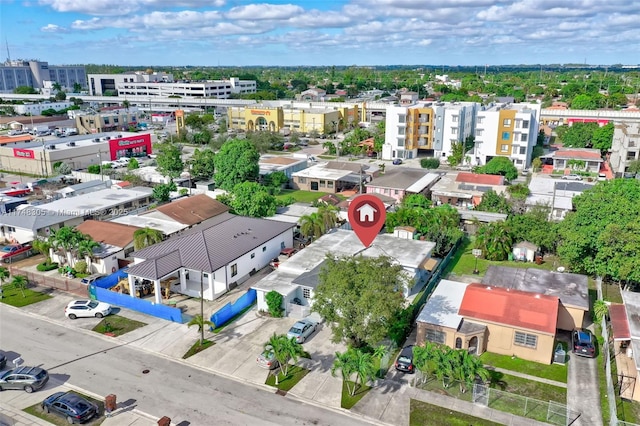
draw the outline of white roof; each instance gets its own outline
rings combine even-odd
[[[144,187],[137,187],[130,189],[113,189],[109,188],[68,198],[58,200],[37,206],[38,208],[46,210],[74,216],[83,216],[95,214],[99,211],[115,207],[125,203],[148,197],[152,194],[152,189]]]
[[[433,173],[429,173],[411,185],[406,189],[407,192],[416,193],[420,192],[433,183],[440,179],[440,174]]]
[[[160,231],[166,235],[170,235],[178,232],[188,227],[188,225],[185,225],[172,220],[164,220],[146,215],[125,215],[112,220],[112,222],[144,228],[146,227]]]
[[[292,173],[292,177],[302,177],[324,179],[331,180],[335,181],[340,180],[352,174],[353,172],[349,170],[345,170],[331,169],[325,167],[326,162],[325,164],[319,164],[305,169],[297,172]]]
[[[458,314],[468,283],[446,280],[440,281],[425,305],[420,312],[416,321],[451,328],[457,330],[463,317]]]

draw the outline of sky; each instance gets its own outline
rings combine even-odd
[[[7,59],[7,45],[11,59],[37,59],[53,65],[76,64],[108,64],[128,66],[252,66],[293,66],[455,65],[578,64],[603,65],[640,63],[638,36],[640,17],[640,0],[273,0],[266,2],[237,0],[0,0],[0,61]]]

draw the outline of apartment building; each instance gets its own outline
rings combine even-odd
[[[617,177],[621,177],[628,172],[629,163],[640,159],[640,122],[621,121],[614,124],[614,131],[610,159],[610,163],[612,170]]]
[[[68,65],[58,66],[50,65],[46,62],[34,60],[17,60],[13,61],[8,61],[0,65],[0,93],[13,93],[14,89],[23,86],[27,86],[36,89],[43,89],[45,86],[45,82],[51,82],[58,83],[65,90],[71,90],[77,82],[83,88],[87,86],[85,66],[77,65]]]
[[[479,103],[469,102],[454,102],[450,103],[438,102],[421,102],[410,105],[394,106],[388,106],[386,112],[385,144],[383,145],[382,158],[387,160],[395,158],[409,159],[418,157],[418,150],[423,151],[428,157],[445,158],[450,155],[454,143],[461,143],[473,134],[475,116],[480,107]]]
[[[519,170],[530,166],[532,152],[537,140],[540,117],[540,105],[528,103],[518,104],[503,103],[490,105],[477,113],[475,125],[475,144],[473,149],[467,153],[472,165],[483,165],[495,157],[508,157]]]

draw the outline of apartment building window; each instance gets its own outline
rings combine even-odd
[[[397,146],[400,147],[404,147],[404,138],[398,138],[397,141]]]
[[[406,121],[406,116],[404,115],[399,115],[398,118],[398,122],[401,123],[405,123]]]
[[[520,140],[523,142],[527,142],[528,140],[528,135],[524,133],[522,134],[520,134]]]
[[[426,332],[425,339],[428,341],[441,344],[444,344],[446,339],[446,335],[444,332],[435,330],[427,329]]]
[[[237,275],[238,271],[237,270],[237,264],[233,264],[232,266],[231,264],[231,275],[232,277]]]
[[[627,161],[631,161],[636,159],[637,152],[629,151],[627,153],[626,159]]]
[[[483,124],[484,118],[484,116],[478,116],[477,119],[477,124],[479,125]]]
[[[504,127],[508,127],[511,126],[511,119],[504,119],[503,121],[503,125]]]
[[[483,136],[483,129],[476,129],[476,133],[475,131],[477,137],[482,136]]]
[[[522,123],[522,127],[525,128],[529,128],[529,121],[527,120],[523,120]]]
[[[510,140],[511,136],[510,132],[503,132],[502,135],[502,140]]]
[[[537,336],[535,335],[516,331],[514,337],[514,344],[516,345],[523,346],[536,349],[537,345]]]
[[[509,148],[509,145],[507,144],[502,144],[501,147],[501,152],[508,152]]]
[[[404,135],[405,133],[405,128],[399,126],[398,129],[398,135]]]
[[[459,121],[459,117],[457,115],[453,115],[452,117],[452,121],[453,123],[457,123]]]
[[[526,153],[526,147],[520,147],[520,152],[519,150],[520,155],[525,155]]]
[[[255,258],[255,253],[251,253],[251,257],[250,255],[251,259],[253,259]]]

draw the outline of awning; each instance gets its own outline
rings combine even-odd
[[[428,271],[433,271],[436,267],[438,265],[439,261],[438,259],[430,258],[429,258],[422,263],[421,268]]]
[[[629,340],[631,339],[626,309],[624,304],[611,304],[609,308],[609,312],[610,320],[612,328],[614,340],[619,341]]]

